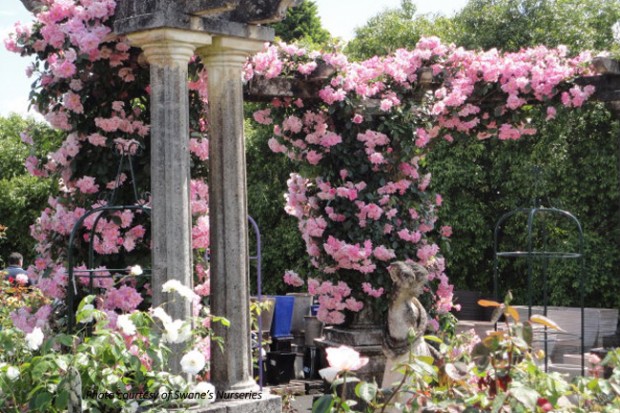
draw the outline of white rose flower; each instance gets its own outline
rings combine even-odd
[[[32,350],[38,350],[42,344],[44,339],[44,335],[40,327],[35,327],[31,333],[27,334],[25,338],[28,348]]]
[[[183,343],[191,337],[191,329],[189,323],[185,322],[182,320],[175,320],[171,322],[164,325],[165,332],[163,336],[165,341],[169,343]]]
[[[15,381],[19,378],[20,374],[20,370],[13,366],[9,366],[6,372],[6,374],[7,378],[11,381]]]
[[[172,319],[166,312],[163,308],[159,307],[158,307],[152,310],[152,316],[159,319],[164,325],[171,323],[172,323]]]
[[[123,314],[119,316],[118,317],[116,323],[117,327],[120,329],[122,333],[129,336],[132,335],[136,334],[136,327],[135,325],[131,320],[128,314]]]
[[[181,326],[178,333],[179,334],[178,339],[178,343],[182,343],[190,339],[192,335],[192,331],[191,326],[189,322],[184,322]]]
[[[175,291],[180,295],[189,301],[193,301],[198,295],[188,287],[182,284],[179,280],[174,279],[170,280],[163,284],[162,289],[163,292],[167,293]]]
[[[204,381],[195,384],[192,390],[193,393],[206,394],[204,399],[200,398],[198,399],[200,404],[204,406],[205,405],[209,404],[215,400],[216,394],[216,389],[211,383]]]
[[[17,283],[18,283],[21,285],[25,285],[28,283],[29,279],[27,275],[23,273],[19,273],[21,274],[17,274],[15,280],[16,278]]]
[[[200,352],[196,350],[192,350],[185,354],[182,358],[180,362],[183,371],[188,374],[195,375],[199,373],[206,365],[206,361],[204,355]]]
[[[325,380],[330,383],[332,383],[335,379],[339,371],[337,368],[332,367],[329,367],[319,370],[319,375]]]
[[[142,266],[136,265],[129,268],[129,274],[133,276],[138,276],[143,274],[143,271],[141,267]]]

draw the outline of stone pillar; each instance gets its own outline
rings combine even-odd
[[[213,346],[211,358],[211,379],[218,390],[234,392],[252,390],[257,387],[251,375],[252,366],[250,341],[248,233],[247,192],[243,122],[244,118],[242,80],[242,69],[248,55],[262,49],[263,41],[231,37],[214,37],[212,45],[198,50],[207,69],[208,79],[210,126],[209,189],[210,211],[210,246],[211,311],[214,315],[226,317],[230,322],[230,327],[214,326],[215,334],[224,339],[225,351],[221,351],[217,346]]]
[[[128,36],[131,42],[143,49],[146,58],[150,64],[151,104],[151,182],[152,204],[152,275],[153,307],[166,302],[165,309],[173,319],[186,319],[191,316],[190,303],[177,295],[163,293],[161,289],[163,284],[169,280],[175,279],[187,286],[192,286],[191,218],[189,196],[190,173],[189,142],[189,126],[188,73],[187,65],[197,46],[210,44],[211,36],[207,34],[164,28],[133,33]],[[169,361],[170,371],[177,373],[181,371],[180,360],[183,355],[181,345],[172,346],[172,353]]]

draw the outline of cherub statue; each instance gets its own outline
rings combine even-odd
[[[384,327],[383,344],[383,351],[387,358],[383,378],[382,387],[389,388],[401,382],[403,377],[402,373],[393,370],[400,364],[408,362],[410,351],[417,355],[431,355],[428,347],[423,338],[427,325],[427,313],[418,299],[428,278],[428,272],[421,264],[398,261],[391,264],[388,270],[394,285],[392,295],[389,306],[387,320]],[[411,333],[414,337],[412,343],[409,337]]]

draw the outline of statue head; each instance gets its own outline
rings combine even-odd
[[[394,284],[395,294],[402,293],[406,293],[416,297],[420,296],[423,292],[423,287],[426,283],[428,279],[428,271],[421,265],[417,263],[408,263],[401,261],[397,261],[388,266],[388,271]]]

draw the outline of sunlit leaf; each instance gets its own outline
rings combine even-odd
[[[518,311],[513,307],[512,306],[508,306],[505,308],[505,312],[512,317],[515,321],[515,322],[519,322],[520,318]]]
[[[560,331],[565,331],[556,323],[550,319],[544,316],[539,314],[534,314],[530,319],[530,321],[534,323],[543,325],[549,328]]]
[[[482,306],[483,307],[500,307],[502,304],[492,300],[491,300],[482,299],[478,300],[478,305]]]

